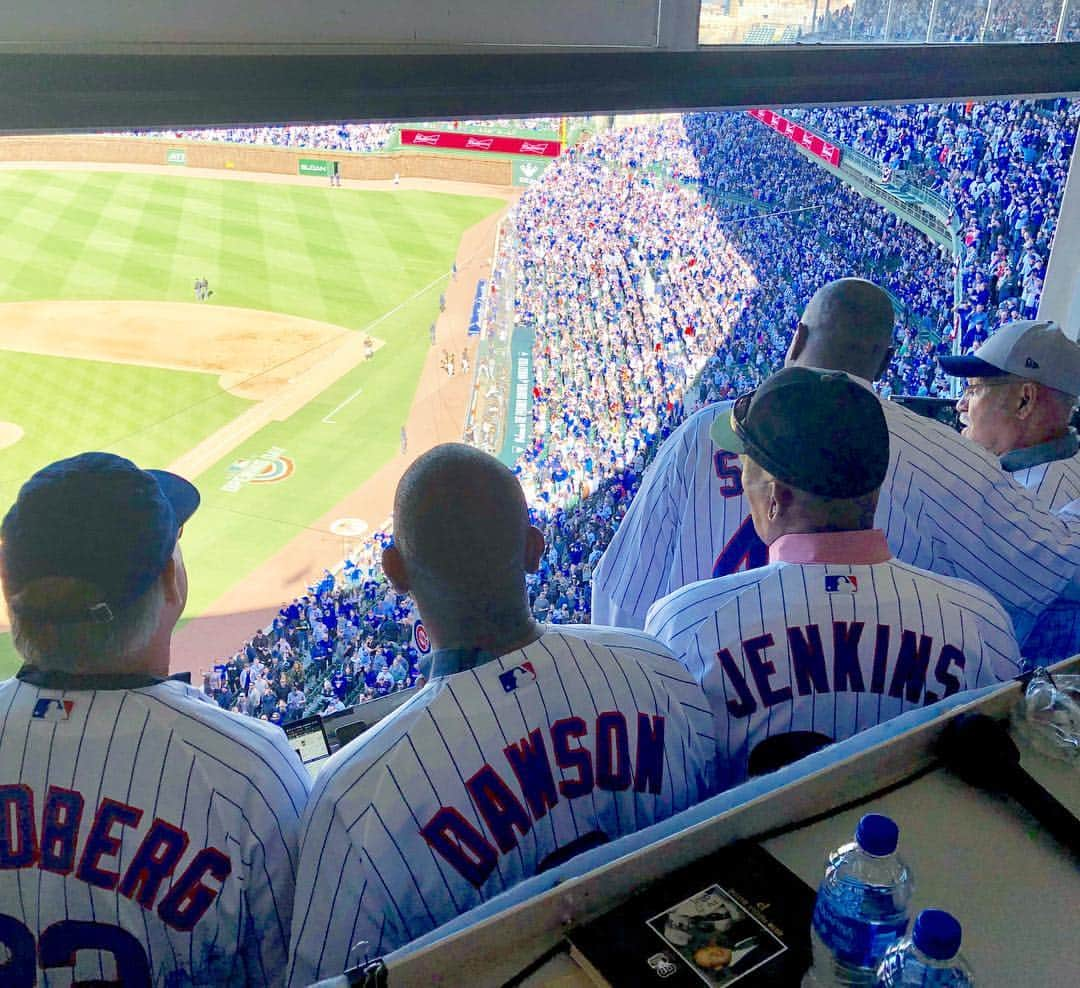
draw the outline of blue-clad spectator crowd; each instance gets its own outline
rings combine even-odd
[[[282,725],[313,713],[331,714],[361,702],[424,683],[419,666],[421,655],[415,644],[417,615],[410,599],[394,592],[384,580],[377,558],[389,536],[378,532],[354,557],[350,557],[336,576],[328,571],[302,595],[282,607],[268,628],[260,629],[235,654],[204,672],[203,689],[224,708]]]
[[[842,107],[784,111],[819,131],[867,155],[951,202],[962,242],[961,269],[965,294],[956,305],[954,330],[965,352],[980,344],[998,326],[1018,318],[1032,318],[1036,313],[1053,235],[1057,226],[1060,195],[1064,186],[1080,120],[1080,102],[1064,100],[1036,102],[1024,101],[884,107]]]

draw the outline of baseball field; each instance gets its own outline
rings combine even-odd
[[[315,181],[187,177],[142,170],[0,169],[0,379],[0,511],[7,511],[23,479],[56,458],[88,449],[112,450],[146,466],[172,467],[195,481],[203,496],[202,508],[182,536],[191,589],[186,621],[261,614],[277,594],[301,591],[316,559],[327,564],[344,543],[331,532],[332,520],[368,509],[381,515],[362,519],[373,528],[383,522],[387,493],[363,492],[378,478],[383,488],[404,466],[400,429],[408,424],[410,458],[428,440],[460,435],[460,399],[468,385],[460,374],[452,396],[443,395],[428,327],[439,319],[439,344],[461,346],[466,336],[449,316],[468,302],[490,256],[496,216],[506,198],[431,191],[419,182],[373,188],[329,188]],[[0,676],[8,676],[17,663],[7,632],[0,635]],[[212,295],[198,302],[193,285],[204,278]],[[198,665],[200,644],[190,641],[186,666]],[[448,315],[439,316],[439,298],[449,298]]]

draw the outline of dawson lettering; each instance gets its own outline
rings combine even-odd
[[[503,749],[504,765],[485,764],[464,783],[484,826],[480,829],[455,807],[442,806],[420,830],[427,843],[475,887],[482,887],[495,869],[500,856],[516,850],[520,839],[563,800],[575,800],[591,794],[596,790],[660,795],[663,786],[665,717],[638,712],[634,746],[626,716],[617,710],[600,713],[591,723],[578,716],[557,721],[545,730],[538,728]]]

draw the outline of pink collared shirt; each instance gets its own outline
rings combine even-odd
[[[783,562],[799,564],[850,564],[854,565],[882,563],[892,558],[884,532],[878,529],[819,533],[788,534],[777,539],[769,546],[769,563]]]

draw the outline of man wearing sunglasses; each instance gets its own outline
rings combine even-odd
[[[171,635],[187,601],[187,578],[179,543],[180,531],[199,505],[198,491],[183,478],[163,471],[144,471],[122,457],[93,451],[53,463],[27,480],[1,526],[3,587],[15,646],[26,662],[13,679],[0,683],[0,938],[0,984],[45,983],[52,968],[67,968],[72,982],[148,984],[279,984],[283,978],[292,905],[297,829],[310,779],[278,729],[224,712],[198,690],[168,677]]]
[[[765,567],[685,586],[650,607],[644,630],[665,642],[702,686],[713,710],[720,782],[725,787],[743,782],[753,767],[756,747],[767,738],[788,743],[797,754],[850,736],[905,711],[967,689],[1008,679],[1019,673],[1019,651],[1007,613],[989,593],[965,581],[940,577],[896,560],[874,520],[880,489],[889,468],[889,431],[881,403],[872,392],[841,372],[792,367],[774,374],[758,390],[735,401],[729,416],[714,420],[713,441],[742,458],[742,482],[755,527],[770,553]]]

